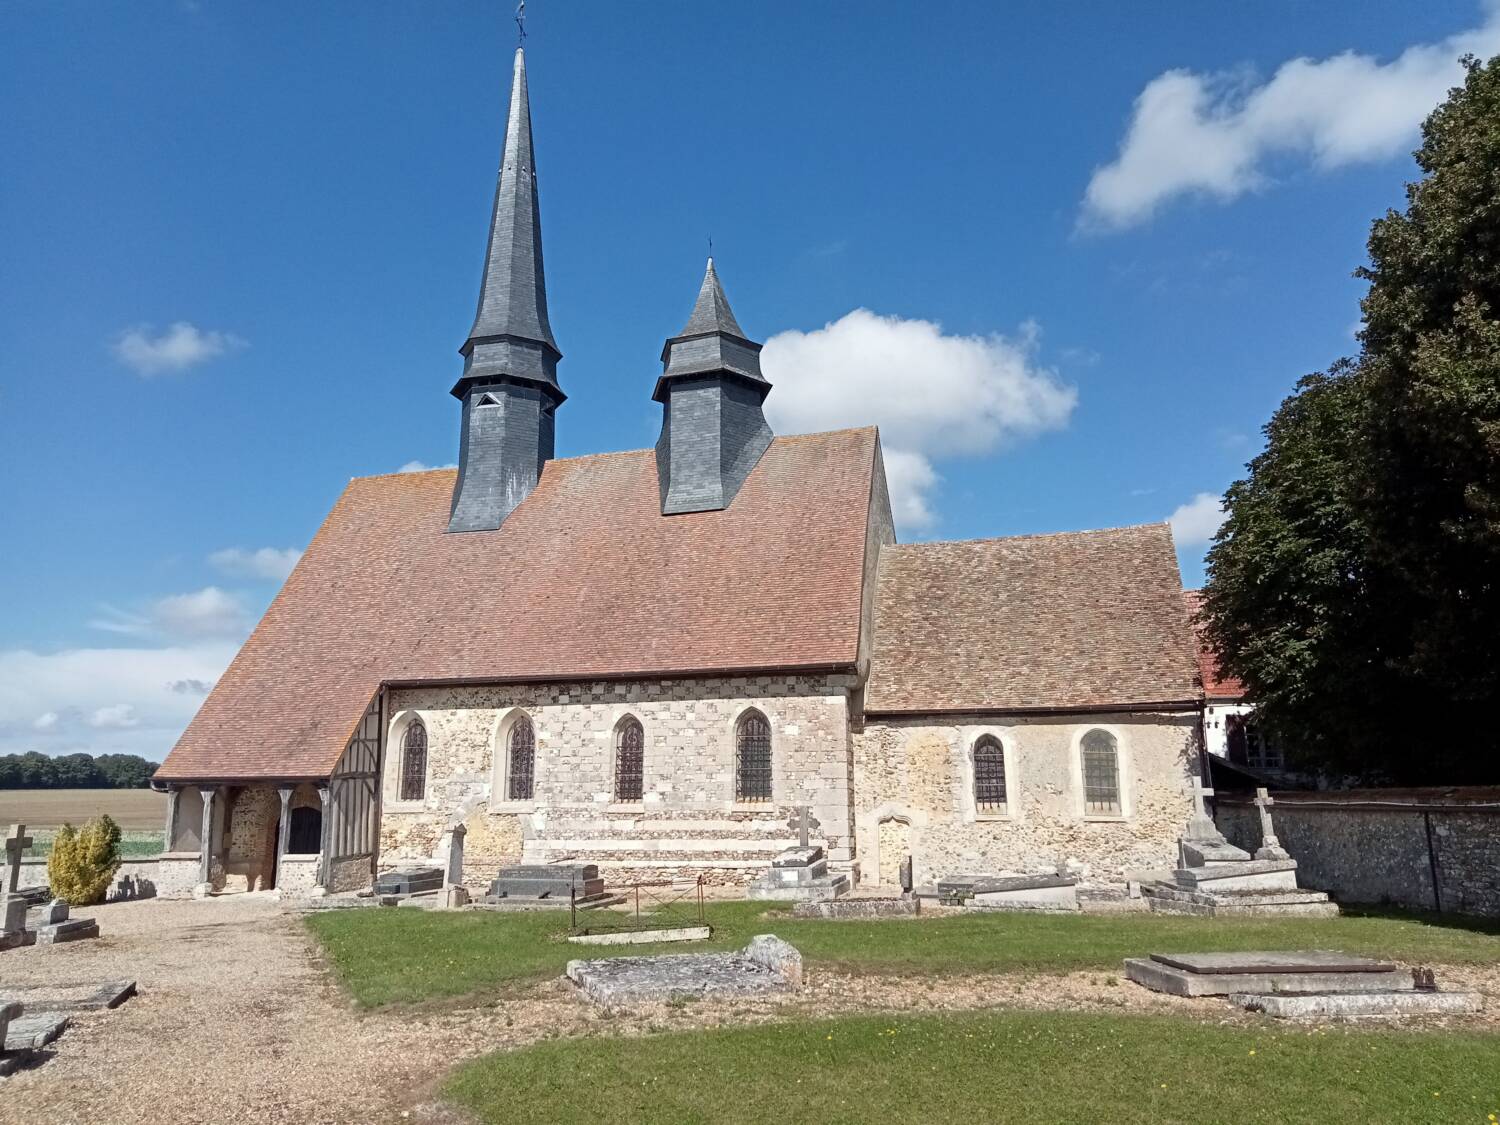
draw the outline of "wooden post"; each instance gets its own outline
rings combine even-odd
[[[331,789],[327,783],[318,786],[322,814],[321,819],[320,852],[318,867],[318,885],[326,889],[331,873],[332,822]]]
[[[162,852],[172,852],[176,833],[180,788],[172,787],[167,790],[167,802],[165,818],[165,830]]]
[[[213,807],[216,788],[199,788],[202,804],[199,884],[212,884],[212,849]]]

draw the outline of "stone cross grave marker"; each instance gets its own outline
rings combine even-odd
[[[0,933],[15,934],[25,931],[27,900],[17,895],[22,855],[34,842],[25,833],[25,824],[13,824],[5,841],[6,857],[6,869],[0,902]]]
[[[12,824],[5,843],[6,853],[6,871],[3,898],[9,898],[17,892],[20,873],[21,861],[25,851],[33,844],[33,839],[25,835],[25,824]]]
[[[799,847],[804,848],[809,847],[810,831],[815,830],[821,826],[819,821],[811,815],[809,806],[798,806],[787,822],[788,828],[798,832]]]
[[[1271,813],[1271,807],[1275,802],[1266,788],[1256,788],[1253,803],[1258,809],[1262,838],[1262,844],[1255,854],[1257,859],[1281,859],[1288,858],[1288,854],[1280,844],[1274,830]]]
[[[1223,843],[1223,838],[1207,811],[1205,798],[1214,795],[1215,789],[1205,786],[1201,778],[1193,777],[1192,784],[1193,813],[1188,824],[1184,839],[1199,843]]]

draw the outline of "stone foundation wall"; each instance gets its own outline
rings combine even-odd
[[[950,721],[870,719],[853,738],[859,873],[863,882],[893,883],[901,861],[885,854],[894,847],[911,851],[914,882],[921,885],[951,874],[1048,871],[1065,862],[1083,864],[1089,881],[1113,882],[1176,865],[1176,843],[1192,811],[1191,778],[1197,774],[1198,733],[1195,713],[1116,714],[994,720],[956,714]],[[1085,732],[1099,727],[1116,736],[1119,756],[1122,808],[1119,816],[1090,816],[1084,810],[1079,742]],[[1004,813],[978,811],[973,796],[972,746],[983,733],[997,737],[1005,747],[1007,803]]]
[[[158,857],[132,858],[123,860],[105,900],[112,902],[154,897],[158,896]],[[18,883],[19,889],[48,885],[49,881],[46,858],[30,858],[21,861]]]
[[[1413,908],[1500,918],[1500,806],[1484,808],[1438,800],[1452,791],[1434,789],[1424,801],[1420,791],[1403,790],[1398,798],[1380,802],[1368,792],[1346,795],[1334,793],[1274,794],[1273,819],[1277,839],[1299,863],[1299,881],[1306,886],[1330,892],[1340,901],[1391,904]],[[1216,801],[1215,820],[1230,842],[1252,850],[1261,844],[1259,811],[1244,798],[1224,798]]]
[[[259,890],[268,887],[275,859],[276,827],[280,814],[280,800],[276,789],[267,787],[238,789],[232,805],[225,845],[224,865],[227,890]]]
[[[371,886],[372,880],[370,861],[368,857],[335,858],[330,864],[329,883],[327,889],[330,893],[359,890]]]
[[[157,898],[190,897],[193,887],[199,882],[199,856],[195,853],[170,853],[162,855],[156,862],[156,875],[155,879]]]
[[[277,886],[278,893],[283,897],[306,895],[317,885],[319,855],[283,855],[278,869]]]
[[[445,833],[454,823],[466,824],[465,880],[474,889],[482,889],[504,862],[545,862],[566,857],[597,863],[614,883],[704,876],[715,883],[743,883],[755,878],[777,852],[796,841],[786,822],[795,807],[807,804],[821,825],[813,836],[828,847],[833,864],[847,867],[852,858],[848,695],[853,676],[773,676],[394,690],[390,697],[381,830],[381,867],[441,858]],[[735,722],[751,706],[761,710],[772,727],[773,800],[768,805],[735,802]],[[532,718],[536,737],[535,800],[523,803],[502,801],[506,734],[519,708]],[[614,799],[615,730],[627,714],[641,722],[645,736],[643,800],[620,805]],[[415,714],[427,728],[427,780],[421,802],[400,801],[398,793],[401,735]]]

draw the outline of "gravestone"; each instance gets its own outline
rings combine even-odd
[[[1257,788],[1253,803],[1258,809],[1262,838],[1262,845],[1255,853],[1256,860],[1286,860],[1292,858],[1280,844],[1275,834],[1271,814],[1271,807],[1274,803],[1266,788]]]
[[[70,913],[69,905],[64,899],[55,898],[41,908],[38,920],[40,925],[52,925],[68,920]]]
[[[625,957],[589,961],[577,960],[569,962],[564,973],[587,998],[603,1007],[704,998],[743,998],[794,991],[802,982],[802,957],[796,948],[772,934],[755,935],[743,950],[736,952]]]
[[[962,875],[940,880],[936,886],[940,904],[966,907],[981,910],[1029,910],[1071,912],[1079,910],[1076,878],[1064,871],[1042,874],[998,876]]]
[[[430,866],[397,869],[380,873],[374,882],[374,895],[379,896],[420,894],[441,890],[444,884],[444,874],[441,868]]]
[[[822,901],[836,898],[848,892],[851,885],[847,875],[829,875],[823,847],[811,844],[810,832],[822,826],[807,806],[799,806],[786,823],[788,828],[798,833],[798,845],[782,850],[763,877],[747,889],[747,897],[752,900],[773,901]]]
[[[459,887],[463,886],[464,843],[467,829],[462,823],[451,828],[446,869],[446,885],[450,887]]]
[[[501,868],[490,885],[488,900],[536,900],[557,902],[564,905],[571,901],[584,905],[605,897],[604,884],[596,864],[559,863],[555,864],[519,864]]]
[[[1326,893],[1299,888],[1296,862],[1281,848],[1270,830],[1269,799],[1264,789],[1257,791],[1265,841],[1255,856],[1229,844],[1207,816],[1203,798],[1214,793],[1196,777],[1191,784],[1195,811],[1179,844],[1180,863],[1171,880],[1142,884],[1141,893],[1152,912],[1203,915],[1250,915],[1335,916],[1339,910]]]
[[[24,824],[13,824],[10,829],[5,842],[5,871],[0,896],[0,949],[32,944],[36,936],[26,928],[27,911],[30,904],[29,898],[19,892],[18,887],[22,857],[33,841],[26,833]]]

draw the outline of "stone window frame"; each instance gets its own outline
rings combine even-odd
[[[515,814],[534,811],[537,806],[536,793],[541,781],[542,739],[537,716],[531,708],[519,705],[504,709],[497,717],[491,734],[491,797],[488,808],[491,813]],[[510,735],[513,728],[523,717],[531,722],[534,737],[532,798],[527,800],[511,800],[506,797],[509,788],[510,754]]]
[[[609,729],[607,762],[608,808],[612,811],[639,811],[644,807],[649,790],[648,781],[649,738],[646,731],[644,721],[640,714],[632,710],[624,710],[617,714]],[[634,800],[623,800],[618,796],[617,777],[619,754],[619,738],[624,725],[632,721],[641,729],[642,745],[642,759],[641,798]]]
[[[1070,737],[1070,782],[1073,812],[1081,821],[1103,823],[1121,823],[1133,820],[1135,813],[1133,794],[1134,769],[1131,743],[1126,730],[1115,724],[1100,722],[1076,725]],[[1082,762],[1083,738],[1093,730],[1101,730],[1112,736],[1115,742],[1117,775],[1119,789],[1120,811],[1116,813],[1092,813],[1087,811]]]
[[[1017,760],[1017,733],[1010,728],[995,726],[969,726],[961,728],[963,773],[962,809],[964,820],[968,822],[1020,822],[1020,772]],[[987,736],[996,740],[1002,748],[1006,785],[1006,806],[1004,811],[979,809],[975,791],[974,749],[980,740]]]
[[[382,805],[385,810],[393,812],[408,812],[425,810],[431,789],[431,776],[434,744],[434,727],[429,713],[416,708],[403,708],[393,715],[387,727],[385,762],[382,780]],[[416,721],[421,721],[427,733],[427,757],[424,772],[423,796],[419,799],[402,799],[400,795],[404,742],[407,729]],[[390,752],[393,746],[396,752]]]
[[[742,706],[731,718],[728,725],[729,753],[730,765],[729,772],[731,808],[736,811],[763,812],[776,807],[776,783],[781,772],[778,768],[777,761],[778,740],[775,720],[763,700]],[[767,724],[770,755],[770,796],[765,800],[743,800],[740,796],[739,759],[739,735],[741,723],[752,714],[759,716]]]

